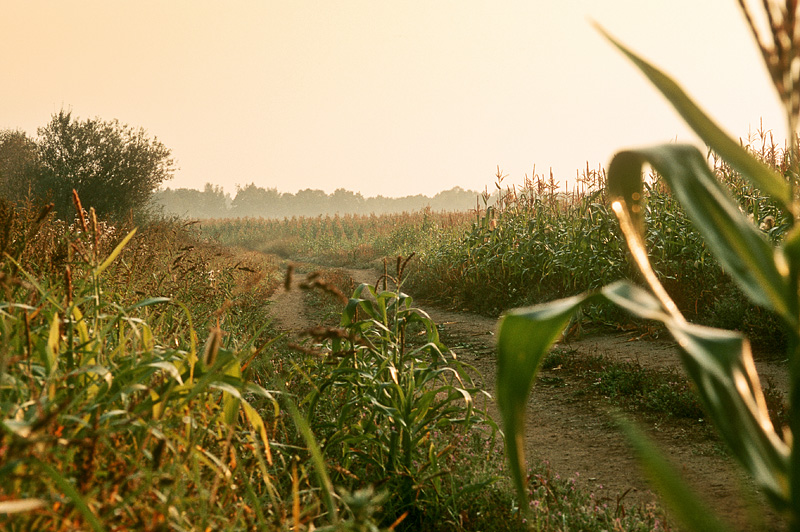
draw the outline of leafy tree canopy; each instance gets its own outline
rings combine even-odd
[[[25,132],[16,130],[0,131],[0,196],[16,203],[26,200],[34,192],[34,183],[38,170],[37,146],[35,141],[27,136]]]
[[[37,150],[39,167],[35,185],[37,195],[53,201],[60,216],[65,217],[71,215],[71,191],[76,189],[85,208],[94,207],[100,216],[118,220],[140,213],[146,206],[151,196],[161,183],[171,178],[175,169],[170,150],[155,138],[150,138],[144,129],[137,129],[117,122],[97,119],[78,120],[73,118],[71,113],[63,110],[53,116],[49,124],[38,130]]]

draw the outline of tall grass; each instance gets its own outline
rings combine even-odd
[[[75,197],[80,214],[71,225],[41,215],[35,219],[3,203],[3,217],[9,222],[0,269],[3,297],[0,307],[0,392],[3,464],[0,470],[0,505],[9,529],[156,529],[161,528],[194,529],[270,521],[264,502],[275,488],[266,468],[272,462],[267,425],[259,413],[264,404],[277,404],[273,394],[245,378],[246,366],[259,334],[255,323],[241,323],[251,339],[223,338],[219,325],[225,323],[226,308],[248,302],[226,303],[238,284],[249,284],[252,292],[267,292],[275,271],[252,264],[219,270],[220,258],[204,250],[187,249],[184,230],[173,224],[156,224],[139,232],[125,232],[97,221],[92,210],[86,214]]]

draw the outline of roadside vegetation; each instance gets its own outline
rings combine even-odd
[[[7,530],[126,530],[291,529],[370,530],[517,530],[525,524],[503,469],[502,438],[484,411],[488,397],[472,383],[472,369],[459,363],[439,340],[437,327],[400,292],[361,285],[338,311],[336,322],[317,329],[308,342],[292,348],[270,325],[265,302],[284,274],[263,255],[204,243],[194,224],[156,220],[135,230],[99,222],[92,208],[85,212],[75,194],[76,218],[69,223],[53,218],[50,207],[20,209],[3,202],[2,215],[7,227],[2,242],[0,324],[0,403],[2,407],[0,517]],[[539,464],[531,470],[531,494],[538,497],[535,516],[526,518],[543,530],[557,530],[567,522],[586,530],[603,530],[616,523],[628,530],[650,530],[665,523],[663,515],[651,508],[621,508],[599,500]]]

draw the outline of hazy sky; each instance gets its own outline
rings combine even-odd
[[[33,134],[63,107],[79,118],[113,119],[145,129],[171,148],[180,170],[166,186],[200,188],[209,181],[233,193],[236,185],[255,184],[289,193],[305,188],[358,190],[367,195],[433,194],[457,185],[475,190],[491,184],[498,164],[511,182],[521,182],[524,174],[554,172],[558,181],[573,179],[579,167],[606,165],[614,151],[622,147],[674,140],[695,141],[669,107],[638,72],[591,27],[591,19],[675,77],[722,126],[735,136],[746,136],[761,120],[782,139],[786,136],[779,107],[735,0],[523,0],[511,1],[465,0],[254,0],[8,1],[0,5],[0,128],[18,128]]]

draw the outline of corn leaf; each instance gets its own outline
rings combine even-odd
[[[751,155],[747,151],[741,144],[729,136],[696,105],[683,89],[669,77],[624,46],[599,26],[595,27],[616,47],[636,65],[640,70],[668,100],[685,121],[703,141],[756,187],[778,201],[784,210],[789,211],[792,199],[790,186],[784,178],[774,170]]]
[[[738,333],[670,320],[665,323],[681,347],[683,364],[697,388],[702,404],[734,456],[778,508],[788,509],[790,504],[789,485],[790,448],[779,436],[771,423],[748,341]]]
[[[562,332],[577,309],[593,297],[589,293],[541,305],[513,310],[501,317],[498,328],[498,347],[497,400],[502,416],[506,439],[506,451],[513,480],[521,501],[527,501],[525,485],[526,469],[524,442],[526,404],[536,375],[546,353]]]
[[[754,303],[774,311],[794,328],[795,320],[791,311],[790,288],[787,271],[776,258],[775,252],[761,231],[744,216],[713,175],[701,153],[692,146],[671,144],[620,152],[614,156],[608,170],[608,186],[612,199],[623,200],[630,210],[632,219],[642,215],[641,185],[643,164],[648,163],[663,176],[719,262]]]
[[[673,509],[677,517],[682,523],[686,531],[707,532],[721,532],[729,530],[719,520],[715,518],[713,512],[697,497],[695,492],[688,486],[674,466],[666,460],[660,452],[636,426],[621,418],[618,423],[632,446],[643,469],[650,482],[657,488],[664,498],[666,503]]]

